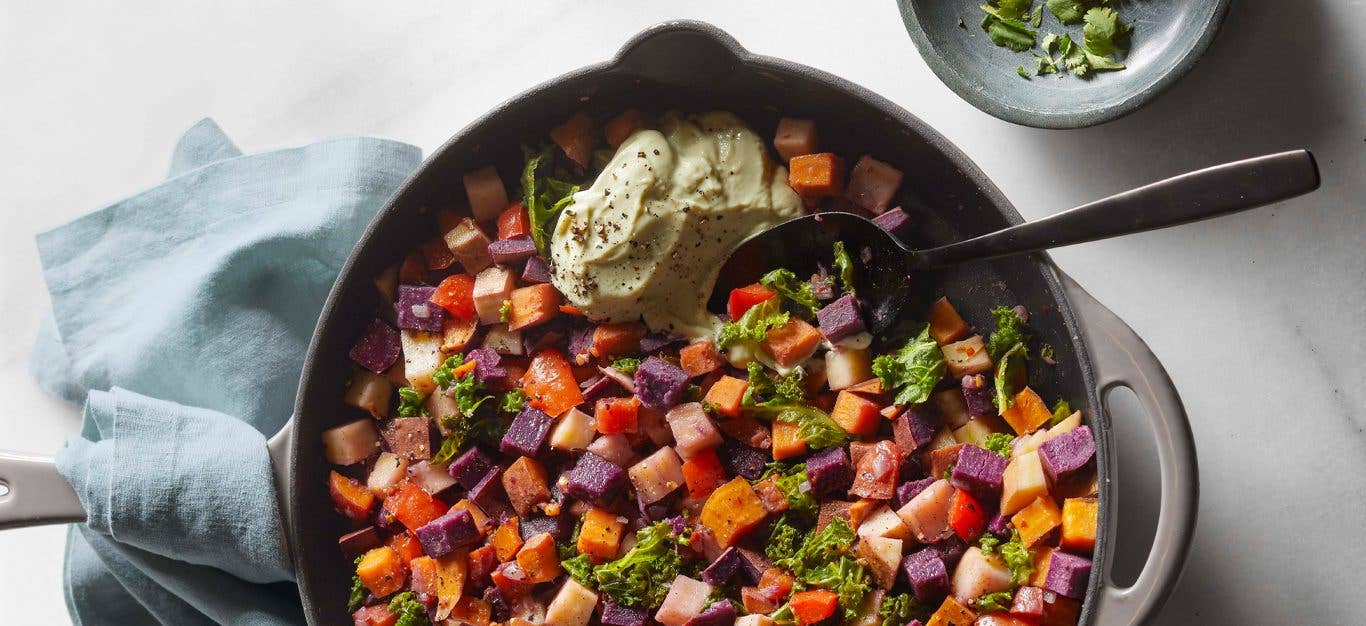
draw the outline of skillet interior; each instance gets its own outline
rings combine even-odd
[[[329,503],[319,432],[363,414],[341,402],[350,367],[346,352],[381,303],[371,279],[437,230],[430,209],[464,204],[461,172],[494,163],[513,194],[521,162],[519,143],[542,143],[548,130],[584,106],[600,120],[631,106],[647,111],[728,109],[738,113],[763,136],[771,137],[779,116],[813,117],[820,128],[822,149],[853,157],[868,152],[905,170],[902,203],[916,223],[914,246],[940,245],[1021,222],[1020,216],[989,180],[964,155],[916,117],[867,90],[811,68],[744,52],[729,36],[706,24],[678,22],[656,26],[633,39],[615,61],[574,72],[516,97],[469,126],[432,155],[378,215],[344,267],[322,313],[305,366],[295,413],[296,435],[291,460],[293,525],[290,535],[305,610],[313,624],[350,623],[345,610],[351,567],[336,549],[336,538],[348,529]],[[1098,432],[1101,497],[1099,528],[1110,528],[1108,421],[1091,409],[1098,406],[1093,373],[1067,303],[1044,255],[975,263],[915,277],[915,297],[906,315],[921,320],[932,298],[947,294],[970,323],[981,330],[993,328],[987,311],[996,304],[1024,304],[1031,310],[1036,341],[1054,346],[1057,365],[1050,368],[1032,360],[1029,383],[1047,400],[1068,397]],[[1081,623],[1090,622],[1092,601],[1107,563],[1109,537],[1100,536],[1096,550],[1096,562]]]

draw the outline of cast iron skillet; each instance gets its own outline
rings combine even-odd
[[[901,202],[918,225],[911,246],[929,247],[963,239],[1023,221],[1005,197],[957,148],[909,113],[868,90],[812,68],[747,52],[732,37],[708,24],[681,21],[660,24],[632,38],[612,61],[579,70],[534,88],[491,111],[442,145],[401,187],[359,241],[324,306],[303,371],[293,420],[270,442],[298,584],[310,625],[350,623],[345,607],[352,567],[337,550],[336,538],[350,529],[331,511],[320,432],[360,416],[341,401],[350,370],[347,351],[381,303],[372,278],[401,259],[434,225],[433,209],[459,205],[463,195],[460,173],[494,162],[506,181],[521,169],[520,143],[542,141],[549,129],[581,107],[601,117],[631,106],[656,111],[672,108],[693,111],[720,108],[734,111],[768,137],[781,115],[818,119],[824,148],[845,155],[872,153],[906,171]],[[917,276],[906,315],[922,320],[932,299],[947,294],[975,327],[991,327],[984,313],[997,304],[1025,304],[1038,342],[1053,345],[1057,366],[1031,368],[1029,384],[1046,398],[1067,397],[1081,410],[1098,437],[1100,528],[1081,624],[1116,625],[1142,623],[1158,610],[1181,574],[1196,520],[1198,477],[1192,433],[1177,393],[1160,363],[1131,329],[1055,268],[1044,253],[1025,257],[972,263]],[[1144,569],[1133,586],[1122,590],[1109,581],[1116,508],[1114,440],[1103,397],[1119,385],[1134,390],[1156,435],[1162,487],[1161,506],[1154,542]],[[0,455],[0,481],[12,490],[0,499],[0,528],[85,519],[75,496],[46,459]]]

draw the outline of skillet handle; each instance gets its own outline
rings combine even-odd
[[[292,519],[290,508],[292,500],[292,486],[290,480],[292,473],[290,461],[295,432],[295,420],[292,415],[276,434],[270,437],[266,443],[274,477],[281,527],[281,548],[285,563],[294,564],[289,542],[289,531]]]
[[[1101,402],[1115,387],[1127,387],[1134,392],[1155,434],[1161,486],[1160,510],[1152,546],[1140,575],[1130,588],[1118,588],[1112,580],[1111,558],[1105,557],[1098,566],[1102,577],[1092,614],[1092,623],[1101,626],[1127,626],[1151,621],[1175,587],[1184,565],[1196,524],[1199,490],[1197,458],[1192,432],[1177,390],[1155,355],[1133,330],[1068,276],[1060,271],[1056,272],[1075,311],[1085,322],[1079,326],[1094,363]],[[1108,504],[1109,514],[1104,516],[1104,537],[1115,538],[1117,489],[1111,484]],[[1108,476],[1116,476],[1113,457],[1108,460]],[[1112,436],[1107,428],[1098,433],[1107,440]],[[1113,548],[1101,552],[1112,556]],[[1106,448],[1114,449],[1109,440]]]
[[[60,474],[51,458],[27,455],[12,452],[0,451],[0,530],[33,526],[82,522],[86,521],[86,513],[74,490]]]

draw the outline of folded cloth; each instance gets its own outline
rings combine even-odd
[[[167,181],[37,237],[52,306],[30,360],[30,371],[47,390],[85,406],[82,432],[58,453],[58,468],[78,493],[90,517],[68,533],[65,576],[68,609],[75,624],[292,624],[304,621],[284,543],[264,434],[274,433],[289,417],[305,352],[321,305],[349,251],[376,211],[421,160],[415,147],[373,138],[333,139],[297,148],[244,156],[210,119],[193,126],[177,144]]]

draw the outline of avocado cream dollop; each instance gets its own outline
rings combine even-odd
[[[551,280],[567,299],[593,321],[643,321],[652,330],[696,339],[714,334],[717,319],[705,307],[721,264],[737,244],[749,236],[801,214],[803,202],[787,183],[787,170],[772,160],[761,137],[730,112],[711,112],[686,117],[673,111],[662,116],[658,128],[637,130],[622,144],[591,187],[576,194],[555,225],[550,250],[554,268]]]

